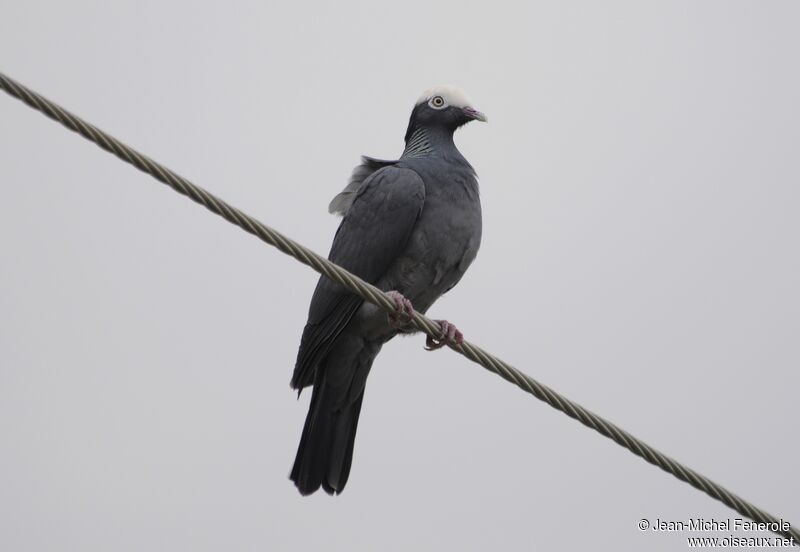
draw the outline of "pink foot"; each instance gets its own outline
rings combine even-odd
[[[457,329],[455,325],[445,320],[437,320],[440,326],[441,332],[441,338],[435,339],[430,336],[427,337],[425,349],[429,351],[437,350],[446,345],[459,345],[463,343],[464,339],[462,332]]]
[[[387,293],[395,303],[396,313],[388,314],[388,321],[391,326],[398,329],[403,329],[408,327],[414,315],[414,311],[412,303],[397,291],[392,290]]]

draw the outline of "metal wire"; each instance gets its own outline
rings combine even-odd
[[[395,311],[395,303],[387,294],[314,252],[246,214],[140,153],[5,75],[0,72],[0,86],[3,90],[142,171],[150,175],[218,215],[342,285],[359,296],[391,313]],[[795,544],[800,544],[800,531],[793,527],[782,529],[784,521],[758,508],[702,475],[665,455],[607,420],[591,412],[472,343],[465,341],[460,345],[452,345],[451,348],[588,427],[611,439],[643,459],[693,486],[741,514],[757,522],[769,524],[768,529],[788,539],[793,537]],[[438,339],[441,335],[438,323],[415,311],[412,322],[415,327],[430,336]]]

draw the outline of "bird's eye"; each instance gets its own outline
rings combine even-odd
[[[444,99],[440,96],[434,96],[430,101],[430,105],[435,108],[440,108],[444,107],[445,103]]]

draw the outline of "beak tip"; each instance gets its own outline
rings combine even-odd
[[[465,113],[470,119],[484,122],[488,122],[488,117],[483,113],[471,107],[467,107],[463,109]]]

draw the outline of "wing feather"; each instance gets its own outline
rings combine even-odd
[[[422,210],[425,198],[425,186],[419,175],[412,170],[389,165],[376,170],[354,192],[355,196],[338,229],[328,258],[371,284],[375,284],[405,248]],[[291,385],[294,389],[301,389],[313,383],[315,370],[320,361],[327,353],[338,336],[364,301],[360,298],[322,275],[319,280],[311,301],[308,320],[303,333]]]

